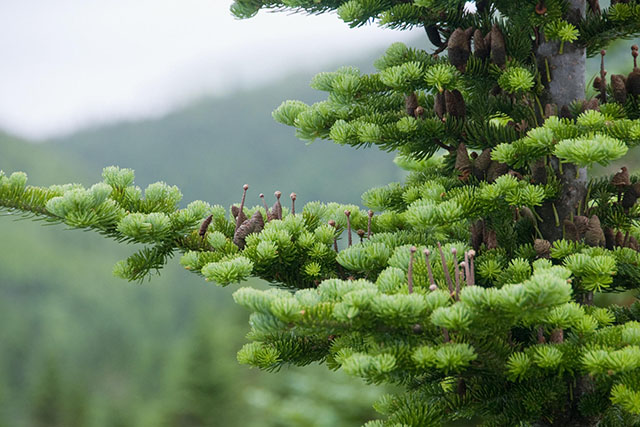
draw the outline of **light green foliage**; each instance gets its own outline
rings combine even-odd
[[[640,393],[636,391],[632,390],[628,387],[622,384],[617,384],[612,388],[612,392],[611,399],[612,403],[619,405],[627,411],[633,414],[638,415],[640,414]]]
[[[211,280],[221,285],[227,285],[231,283],[238,283],[247,280],[251,275],[253,265],[250,260],[243,256],[239,256],[230,260],[214,262],[206,264],[201,270],[202,274],[209,280]]]
[[[625,155],[628,149],[628,145],[635,145],[632,130],[638,125],[638,121],[628,121],[624,123],[608,121],[602,113],[591,110],[580,115],[575,124],[563,119],[552,117],[546,121],[543,126],[530,130],[525,137],[511,143],[504,143],[497,146],[491,156],[496,160],[517,167],[521,167],[541,157],[553,154],[564,161],[574,163],[580,166],[589,166],[595,163],[605,165]]]
[[[563,20],[554,20],[545,25],[544,30],[545,37],[549,40],[561,41],[559,52],[562,54],[564,43],[569,42],[573,42],[577,40],[579,35],[579,31],[575,26],[568,22]]]
[[[624,156],[627,152],[628,148],[622,141],[600,134],[596,134],[591,137],[580,138],[576,139],[566,139],[559,142],[554,150],[554,154],[562,160],[576,164],[582,167],[591,165],[597,163],[605,165]]]
[[[525,92],[531,89],[534,84],[533,75],[527,70],[520,67],[514,67],[507,70],[501,75],[498,81],[500,87],[509,93]]]

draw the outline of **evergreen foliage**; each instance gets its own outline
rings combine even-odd
[[[143,248],[115,266],[116,276],[140,281],[179,253],[183,267],[223,286],[258,276],[275,285],[269,290],[242,288],[233,293],[236,302],[252,311],[248,343],[238,353],[238,362],[270,371],[320,362],[375,384],[389,383],[401,386],[404,391],[381,398],[374,408],[386,417],[367,426],[431,425],[480,415],[485,425],[631,426],[640,424],[640,327],[637,302],[632,307],[596,307],[593,299],[603,294],[637,289],[640,285],[639,179],[624,168],[611,177],[588,180],[585,167],[621,159],[640,141],[640,70],[637,66],[638,46],[633,46],[628,75],[606,75],[605,61],[593,87],[600,93],[593,99],[567,99],[557,85],[585,90],[578,63],[569,76],[557,71],[565,59],[597,54],[610,41],[640,34],[640,3],[617,1],[602,11],[597,1],[569,1],[477,1],[473,12],[458,0],[415,0],[283,1],[237,0],[231,10],[239,17],[250,17],[263,8],[320,13],[333,10],[352,27],[376,21],[382,26],[401,29],[423,26],[440,56],[394,43],[377,63],[378,73],[364,75],[352,66],[316,76],[311,86],[328,94],[327,100],[310,105],[287,100],[274,113],[275,120],[294,127],[301,140],[327,139],[356,147],[373,145],[399,154],[397,164],[410,172],[405,182],[370,190],[362,197],[368,212],[355,205],[313,202],[296,210],[294,193],[287,204],[276,191],[274,205],[246,207],[247,185],[240,203],[229,210],[197,200],[180,209],[181,191],[162,182],[142,190],[134,184],[133,170],[106,167],[102,181],[88,188],[76,184],[33,188],[23,173],[0,175],[0,206],[9,212],[98,232],[117,241],[142,244]]]
[[[234,414],[242,409],[237,403],[240,399],[232,394],[234,390],[227,386],[233,379],[230,371],[221,363],[209,325],[201,321],[191,339],[186,360],[179,387],[179,393],[171,399],[170,408],[165,418],[163,426],[170,427],[211,427],[219,425],[233,425]]]
[[[44,366],[34,390],[31,419],[31,424],[35,427],[61,427],[65,425],[64,414],[62,402],[64,393],[60,378],[59,369],[55,361],[51,360]]]

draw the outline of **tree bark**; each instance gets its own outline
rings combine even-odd
[[[582,100],[585,96],[586,48],[565,42],[562,55],[560,51],[560,43],[542,40],[536,52],[539,69],[544,77],[545,89],[541,102],[556,104],[559,111],[576,100]],[[585,201],[588,180],[586,168],[580,168],[572,164],[560,164],[559,159],[552,157],[549,163],[561,184],[560,193],[556,199],[545,203],[538,211],[544,222],[538,225],[543,237],[552,242],[563,238],[563,221],[570,218]],[[587,376],[577,378],[573,392],[573,399],[566,402],[564,410],[551,414],[552,424],[541,420],[536,426],[588,427],[597,425],[599,420],[595,418],[584,418],[578,410],[578,404],[582,396],[593,391],[593,381]],[[586,13],[586,0],[568,0],[567,20],[575,25]]]
[[[542,102],[558,105],[558,111],[575,100],[585,99],[586,48],[566,42],[560,55],[560,43],[542,40],[536,52],[539,70],[544,77],[545,85],[545,91],[542,97]],[[563,164],[561,168],[558,158],[552,157],[550,164],[561,184],[561,190],[556,200],[546,202],[538,211],[544,222],[538,225],[544,238],[552,242],[563,238],[563,220],[570,219],[586,196],[587,190],[587,173],[585,168],[578,169],[574,164]],[[585,16],[586,0],[568,0],[568,12],[566,18],[569,22],[576,23]]]

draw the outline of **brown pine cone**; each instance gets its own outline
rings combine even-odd
[[[264,220],[260,211],[258,209],[251,217],[251,218],[243,222],[238,228],[234,234],[233,242],[242,250],[245,246],[245,240],[248,235],[252,233],[259,233],[264,227]]]
[[[233,216],[237,224],[238,219],[238,215],[240,215],[240,221],[239,219],[240,224],[247,220],[246,216],[243,211],[242,213],[237,205],[232,205],[231,209],[232,213]]]
[[[574,223],[567,219],[566,218],[563,222],[564,228],[564,239],[570,241],[576,241],[580,240],[579,234],[577,230],[576,226]]]
[[[487,249],[496,249],[498,246],[497,235],[495,231],[487,228],[488,227],[484,227],[483,237],[483,241]]]
[[[550,251],[551,245],[549,241],[541,239],[536,239],[534,242],[534,249],[536,253],[538,258],[542,258],[549,259],[550,257]]]
[[[446,109],[445,96],[443,92],[438,92],[435,97],[434,104],[434,111],[437,116],[441,119],[443,119],[445,115],[446,111]]]
[[[491,47],[490,52],[491,62],[501,67],[505,65],[506,61],[506,47],[504,38],[502,33],[497,24],[494,24],[491,31]]]
[[[447,48],[448,54],[449,62],[461,72],[465,72],[466,64],[470,55],[469,38],[466,31],[461,28],[458,28],[450,35]]]
[[[635,204],[639,196],[637,192],[635,191],[633,186],[629,186],[625,191],[621,203],[624,209],[627,210],[633,207]]]
[[[607,227],[604,229],[605,241],[605,247],[610,250],[613,250],[615,246],[616,242],[616,237],[614,231],[611,227]]]
[[[625,104],[627,99],[626,78],[625,76],[615,74],[611,76],[611,83],[613,95],[615,101],[621,104]]]
[[[501,163],[496,161],[492,161],[487,171],[487,181],[491,183],[495,181],[499,177],[507,173],[509,169],[507,164]]]
[[[415,111],[418,106],[418,101],[417,96],[415,92],[413,92],[410,94],[405,96],[405,107],[406,113],[410,116],[415,117]]]
[[[460,143],[456,151],[456,155],[455,168],[459,172],[461,180],[465,181],[468,177],[471,172],[471,162],[469,157],[468,152],[464,143]]]
[[[452,91],[445,90],[444,94],[445,98],[446,112],[451,116],[461,118],[465,117],[466,113],[466,107],[463,96],[459,90],[456,89]]]
[[[595,247],[600,246],[605,247],[606,241],[603,230],[602,230],[600,221],[597,215],[592,215],[588,222],[587,229],[584,238],[587,245]]]
[[[640,95],[640,68],[635,68],[628,76],[626,82],[626,87],[627,93],[636,96]]]
[[[489,57],[490,53],[490,45],[486,44],[485,39],[480,30],[476,29],[473,36],[474,46],[474,55],[475,57],[483,60]]]
[[[576,227],[576,229],[578,233],[579,239],[582,239],[587,231],[589,219],[587,217],[583,216],[575,216],[573,221]]]
[[[622,167],[621,170],[614,175],[611,180],[612,185],[618,188],[626,187],[631,185],[629,173],[627,167]]]

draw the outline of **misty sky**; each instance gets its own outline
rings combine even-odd
[[[406,41],[416,35],[370,26],[353,30],[333,15],[311,16],[261,12],[256,18],[241,21],[233,18],[228,11],[231,0],[21,0],[0,2],[0,129],[31,138],[45,138],[95,123],[157,115],[204,94],[221,94],[242,86],[260,84],[289,69],[315,70],[324,63],[357,58],[362,50],[385,47],[395,41]]]

